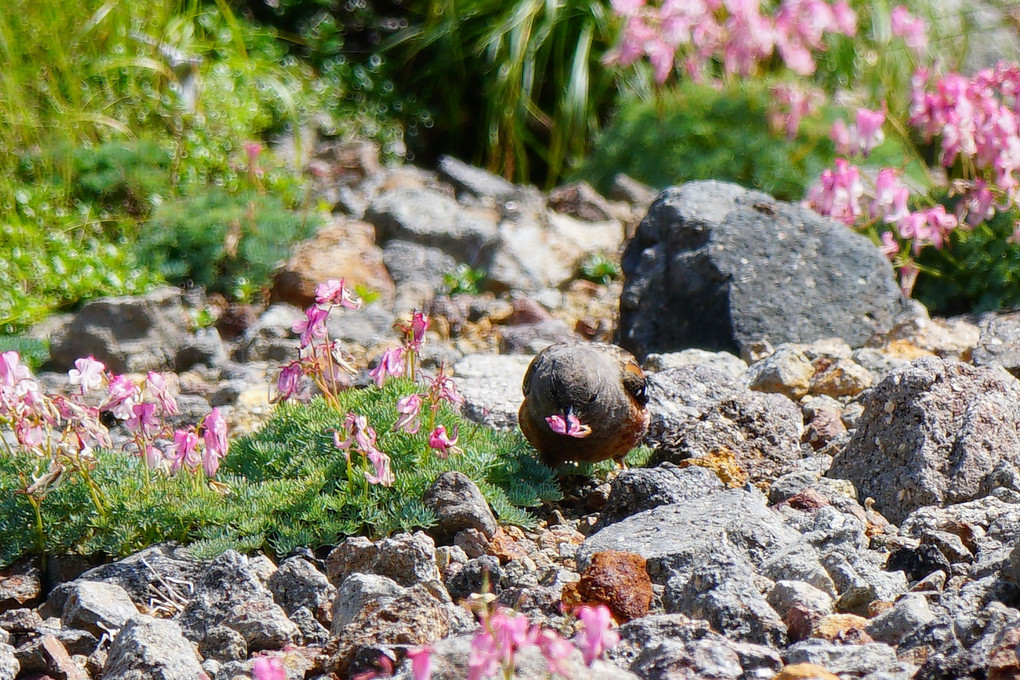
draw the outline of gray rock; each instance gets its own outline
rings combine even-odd
[[[711,678],[715,680],[737,680],[744,677],[739,657],[736,652],[726,645],[713,639],[703,639],[686,642],[671,640],[656,641],[641,651],[630,667],[631,671],[644,680],[673,680],[677,678]]]
[[[300,607],[289,614],[289,618],[298,628],[305,645],[323,645],[328,642],[330,635],[330,630],[323,625],[316,617],[314,613],[306,607]]]
[[[424,494],[423,503],[437,515],[438,523],[434,529],[445,543],[449,543],[458,531],[468,528],[476,529],[489,538],[495,535],[498,524],[492,511],[477,485],[466,474],[456,471],[449,471],[441,474]]]
[[[770,482],[782,473],[788,465],[802,457],[800,442],[803,428],[802,413],[795,403],[781,394],[766,394],[740,388],[705,407],[696,417],[679,422],[674,428],[667,429],[663,420],[653,411],[648,439],[656,448],[655,462],[667,461],[678,462],[690,458],[701,458],[723,451],[732,454],[734,462],[749,475],[751,483]]]
[[[902,521],[912,510],[928,505],[943,505],[970,500],[988,494],[990,477],[1000,463],[1015,471],[1020,455],[1020,383],[1000,369],[979,368],[928,356],[893,372],[862,399],[866,409],[847,448],[835,456],[828,476],[849,479],[858,488],[858,497],[874,497],[876,509],[894,523]]]
[[[746,558],[752,564],[760,564],[797,540],[800,535],[786,526],[778,514],[768,508],[762,495],[758,491],[729,490],[679,503],[662,506],[639,513],[607,527],[587,538],[577,554],[580,569],[585,568],[592,553],[613,550],[638,553],[648,561],[647,570],[654,583],[664,584],[671,578],[690,576],[698,565],[704,563],[713,555],[722,551]]]
[[[330,625],[332,617],[332,603],[336,593],[336,589],[316,566],[304,558],[295,556],[284,560],[269,578],[267,584],[277,603],[290,615],[298,609],[303,607],[311,611],[319,622],[326,626]]]
[[[338,635],[357,615],[360,611],[368,607],[377,608],[382,604],[391,600],[403,592],[403,588],[390,578],[373,574],[354,573],[345,579],[337,591],[337,595],[335,599],[331,635]]]
[[[554,212],[570,216],[582,221],[597,222],[613,219],[615,215],[615,211],[608,201],[596,191],[591,185],[584,181],[580,181],[557,187],[550,191],[547,198],[547,206]]]
[[[391,311],[377,304],[369,304],[355,310],[344,309],[341,313],[331,314],[326,325],[331,339],[335,340],[343,344],[351,343],[367,348],[373,348],[380,344],[394,339],[393,327],[396,317]]]
[[[263,584],[254,569],[250,567],[248,558],[231,550],[206,563],[204,575],[195,583],[195,593],[177,619],[186,637],[196,642],[200,641],[209,629],[218,625],[230,626],[244,637],[251,651],[266,649],[278,649],[298,641],[301,635],[295,624],[288,619],[285,612],[273,599],[273,595]]]
[[[246,659],[248,654],[247,642],[242,635],[230,627],[220,625],[212,627],[199,643],[199,651],[206,660],[212,659],[220,662],[235,661],[242,661]]]
[[[732,639],[778,647],[786,643],[786,626],[779,615],[761,595],[762,583],[756,578],[751,565],[745,556],[724,550],[717,550],[700,560],[689,574],[680,573],[668,579],[663,599],[666,611],[683,613],[692,617],[707,620],[715,630]]]
[[[451,597],[455,601],[461,601],[475,594],[482,594],[488,592],[499,595],[503,589],[501,583],[504,578],[504,571],[498,559],[491,555],[484,555],[468,560],[459,571],[448,579],[446,584]]]
[[[489,198],[499,201],[511,199],[517,192],[516,187],[505,179],[485,170],[465,163],[451,156],[444,155],[439,158],[438,165],[438,170],[440,177],[454,186],[458,193],[465,192],[477,198]]]
[[[120,586],[110,583],[79,580],[72,584],[63,608],[62,625],[68,628],[76,628],[89,631],[98,637],[109,632],[120,629],[128,619],[139,613],[128,592]]]
[[[548,213],[504,221],[499,226],[499,245],[488,271],[489,284],[499,291],[506,290],[536,291],[560,286],[574,277],[579,264],[586,256],[597,253],[616,253],[623,241],[623,226],[616,220],[585,222],[566,215]]]
[[[0,680],[14,680],[21,670],[20,665],[15,656],[13,647],[4,643],[0,643]]]
[[[770,579],[777,582],[788,580],[802,582],[816,588],[832,597],[837,595],[836,585],[821,562],[821,556],[817,548],[809,541],[801,539],[778,551],[771,557],[761,564],[760,573]]]
[[[237,349],[237,359],[241,361],[265,361],[277,363],[289,362],[298,356],[299,341],[292,331],[293,324],[304,316],[302,310],[289,304],[277,303],[267,308],[253,325],[246,329]]]
[[[372,201],[365,213],[364,219],[375,226],[377,242],[382,246],[394,238],[440,249],[461,262],[466,262],[474,266],[487,266],[497,244],[498,234],[495,215],[482,211],[471,211],[459,205],[454,199],[432,190],[415,188],[396,188],[383,193]]]
[[[797,607],[824,615],[832,613],[833,609],[833,599],[825,592],[805,582],[789,580],[781,580],[774,584],[767,597],[767,601],[780,616],[785,617],[790,608]]]
[[[851,644],[838,644],[819,639],[810,639],[790,645],[784,655],[787,664],[804,663],[812,663],[843,677],[859,677],[874,672],[887,669],[899,664],[895,651],[891,646],[881,643]]]
[[[403,589],[392,599],[380,599],[366,603],[335,637],[337,641],[336,649],[325,664],[325,669],[336,673],[342,677],[350,677],[369,668],[377,661],[379,653],[390,651],[394,645],[433,645],[448,636],[473,630],[476,625],[472,616],[462,608],[454,605],[442,584],[437,581],[425,581]]]
[[[815,368],[810,359],[793,345],[785,344],[777,348],[775,352],[763,359],[752,364],[748,369],[749,387],[758,391],[782,394],[792,399],[799,399],[809,391]]]
[[[187,558],[172,546],[164,544],[150,547],[121,560],[89,569],[78,578],[83,581],[101,582],[116,585],[126,590],[135,604],[143,604],[150,607],[159,607],[165,602],[174,607],[184,605],[190,597],[194,583],[204,574],[205,568],[201,563]],[[68,597],[75,586],[73,581],[60,584],[51,591],[41,611],[44,616],[61,616]]]
[[[203,676],[203,672],[191,644],[182,634],[180,626],[174,621],[153,618],[145,615],[137,615],[129,620],[113,640],[102,676],[104,680],[194,680]]]
[[[854,346],[861,346],[872,334],[889,330],[904,305],[889,262],[867,238],[801,206],[780,202],[767,195],[722,182],[700,181],[666,189],[659,195],[624,252],[622,264],[625,277],[619,321],[619,343],[641,358],[652,352],[666,352],[694,346],[743,354],[744,349],[763,339],[773,343],[813,341],[821,337],[841,337]]]
[[[550,345],[559,342],[578,340],[578,337],[562,319],[546,319],[535,323],[519,324],[500,328],[499,334],[500,352],[504,354],[536,354]]]
[[[444,639],[434,644],[432,658],[433,663],[432,680],[464,680],[468,675],[468,661],[471,650],[471,636],[457,636]],[[597,659],[591,667],[585,665],[579,650],[574,650],[565,662],[568,677],[574,680],[638,680],[638,676],[613,664]],[[546,660],[536,646],[528,646],[515,655],[515,667],[514,680],[547,680],[549,674]],[[409,663],[405,662],[398,670],[393,680],[413,680]]]
[[[368,573],[386,576],[403,586],[410,586],[423,581],[439,581],[440,576],[436,562],[435,542],[430,536],[420,531],[413,534],[403,533],[374,543],[362,537],[351,537],[346,539],[329,554],[326,561],[327,576],[332,584],[341,584],[352,573]]]
[[[908,591],[908,584],[905,574],[900,571],[889,572],[884,570],[884,557],[869,551],[862,551],[851,559],[839,552],[832,552],[822,557],[822,562],[840,594],[836,604],[837,610],[865,616],[868,612],[868,606],[875,601],[893,601]]]
[[[517,413],[523,399],[522,390],[523,377],[533,357],[528,355],[473,354],[466,356],[455,364],[454,368],[458,389],[465,399],[462,411],[465,416],[478,423],[501,429],[510,429],[517,426]]]
[[[866,347],[855,349],[851,356],[854,362],[867,370],[873,375],[876,382],[881,380],[894,370],[909,363],[909,360],[887,354],[876,348]]]
[[[655,353],[649,354],[643,363],[644,370],[648,372],[658,372],[681,367],[695,365],[707,366],[726,374],[730,379],[739,383],[743,380],[748,365],[740,358],[728,352],[713,352],[697,349],[687,349],[682,351],[659,354]]]
[[[648,407],[650,414],[648,441],[652,444],[665,440],[669,434],[688,427],[719,401],[739,391],[735,379],[726,373],[710,366],[699,364],[693,364],[675,368],[668,368],[648,376],[646,392],[649,398]]]
[[[395,239],[388,242],[383,249],[383,261],[392,278],[397,286],[411,282],[419,282],[424,283],[437,290],[443,286],[445,274],[453,271],[456,266],[456,259],[437,248],[432,248],[415,243]]]
[[[611,200],[622,201],[646,208],[655,200],[657,191],[651,187],[623,173],[618,173],[613,179],[608,195]]]
[[[193,334],[187,336],[183,347],[178,350],[174,362],[174,369],[178,372],[183,372],[197,365],[218,369],[222,368],[228,361],[226,350],[216,327],[200,328]]]
[[[681,469],[668,462],[654,468],[639,468],[624,470],[612,481],[610,493],[594,527],[596,531],[639,512],[663,505],[682,502],[707,496],[724,490],[724,486],[715,473],[703,467],[693,466]]]
[[[991,313],[982,315],[979,323],[980,337],[977,347],[972,351],[972,362],[978,366],[1000,366],[1015,376],[1020,376],[1020,311]]]
[[[189,338],[187,333],[188,319],[182,303],[180,289],[163,287],[142,296],[131,296],[103,298],[87,303],[63,329],[53,337],[50,352],[51,363],[57,370],[70,370],[77,358],[91,356],[104,363],[111,372],[118,373],[156,371],[173,369],[178,352],[187,345]]]
[[[912,593],[904,596],[889,609],[878,615],[869,622],[865,630],[876,641],[896,645],[904,638],[935,618],[924,595],[916,593]]]

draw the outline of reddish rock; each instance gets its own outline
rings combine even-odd
[[[618,551],[606,551],[593,554],[589,564],[577,583],[567,584],[563,590],[563,602],[569,608],[585,605],[604,604],[609,608],[617,622],[621,623],[644,616],[649,610],[652,598],[651,582],[647,572],[645,558],[638,554]]]
[[[314,292],[317,285],[329,279],[345,278],[348,289],[360,285],[380,295],[384,302],[391,301],[395,291],[395,286],[384,264],[382,250],[375,244],[375,230],[372,224],[341,218],[321,228],[314,237],[296,245],[290,259],[275,273],[270,296],[271,302],[286,302],[302,308],[310,305],[314,300]]]
[[[41,595],[41,579],[37,561],[32,558],[19,560],[0,571],[0,611],[19,608],[36,601]]]
[[[803,440],[809,444],[815,451],[823,448],[837,436],[848,431],[842,420],[842,413],[837,409],[822,409],[815,413],[806,426]]]

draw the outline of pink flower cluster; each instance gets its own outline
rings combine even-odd
[[[744,76],[752,74],[760,64],[777,52],[788,68],[800,75],[810,75],[817,68],[812,53],[825,50],[825,34],[836,33],[853,36],[857,29],[856,15],[844,0],[829,3],[824,0],[783,0],[774,16],[765,15],[760,0],[664,0],[658,5],[647,4],[645,0],[612,0],[613,11],[625,19],[621,42],[609,57],[625,66],[645,56],[653,66],[657,82],[664,83],[679,58],[692,78],[701,78],[712,61],[720,61],[726,73]]]
[[[385,351],[375,368],[370,371],[370,375],[375,381],[380,388],[389,376],[401,376],[406,374],[413,373],[413,361],[425,340],[425,335],[430,325],[430,319],[421,312],[413,312],[410,323],[396,326],[402,335],[402,345]]]
[[[882,129],[885,122],[885,111],[874,111],[864,108],[859,108],[856,113],[856,121],[849,126],[840,118],[834,123],[831,133],[831,137],[835,143],[837,152],[844,155],[855,155],[859,154],[865,157],[884,140],[884,133]]]
[[[395,481],[395,477],[391,469],[391,462],[389,456],[377,448],[377,438],[375,430],[369,426],[366,416],[349,413],[345,416],[344,427],[345,438],[341,440],[339,431],[334,433],[334,443],[337,448],[343,451],[348,464],[352,464],[351,451],[360,453],[366,461],[373,466],[374,471],[364,470],[364,477],[370,484],[390,487]]]
[[[294,322],[292,329],[300,338],[301,357],[283,367],[277,381],[277,394],[274,401],[296,398],[306,399],[309,395],[309,386],[304,378],[309,378],[326,394],[348,384],[348,377],[355,372],[350,360],[335,342],[329,339],[325,322],[334,308],[356,309],[363,303],[345,285],[345,279],[329,280],[316,286],[315,303],[305,310],[304,317]]]
[[[491,677],[501,670],[512,672],[515,666],[515,657],[520,650],[530,646],[537,646],[546,660],[548,673],[571,677],[566,661],[574,647],[557,633],[532,624],[526,616],[499,608],[483,616],[481,628],[472,640],[468,666],[468,680],[480,680]],[[607,607],[601,605],[595,607],[582,606],[577,613],[582,626],[574,639],[575,645],[581,650],[585,663],[590,666],[606,651],[619,643],[619,635],[612,628],[612,617]]]
[[[430,409],[430,422],[434,427],[427,440],[429,446],[442,459],[462,453],[462,449],[456,445],[460,437],[456,426],[450,434],[443,424],[435,424],[440,404],[444,402],[455,405],[463,404],[464,400],[451,377],[446,374],[445,367],[441,366],[435,377],[425,377],[428,388],[426,393],[409,395],[398,400],[397,409],[399,416],[393,427],[394,431],[403,431],[413,435],[419,431],[421,422],[421,407],[427,403]]]
[[[44,394],[17,352],[9,351],[0,355],[0,424],[10,427],[19,446],[24,450],[49,459],[57,466],[79,466],[83,457],[91,458],[94,448],[112,448],[112,442],[101,415],[107,413],[122,421],[133,437],[124,450],[140,457],[150,469],[166,466],[172,473],[184,468],[195,471],[200,465],[209,479],[215,476],[222,459],[228,453],[227,424],[219,410],[214,408],[197,427],[175,430],[167,424],[167,418],[178,413],[178,407],[162,373],[150,372],[139,383],[126,376],[109,373],[103,363],[91,357],[77,359],[68,374],[69,383],[76,388],[69,396]]]
[[[989,188],[993,186],[1002,196],[1003,210],[1015,204],[1020,196],[1020,126],[1018,122],[1020,82],[1020,65],[1001,61],[996,67],[979,71],[972,79],[953,72],[936,80],[932,88],[927,72],[921,71],[915,76],[912,97],[910,123],[919,129],[926,139],[940,138],[943,165],[951,169],[958,161],[982,181],[973,183],[965,197],[964,204],[978,213],[972,218],[968,213],[968,222],[976,224],[994,214],[995,201]]]
[[[777,132],[783,131],[790,140],[797,136],[800,121],[816,112],[823,98],[821,92],[815,89],[789,83],[785,83],[773,87],[771,91],[772,99],[769,109],[769,119],[772,129]]]

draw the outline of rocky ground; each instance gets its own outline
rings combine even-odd
[[[564,475],[565,501],[541,509],[542,523],[534,532],[499,524],[470,480],[449,472],[425,497],[442,521],[437,529],[373,541],[355,536],[324,553],[303,552],[280,560],[229,552],[209,562],[194,562],[180,546],[158,546],[67,578],[43,597],[36,568],[25,563],[0,573],[0,678],[249,678],[255,654],[280,658],[290,678],[346,678],[376,667],[386,655],[408,679],[407,646],[433,644],[436,678],[463,678],[475,618],[460,604],[489,584],[497,601],[568,635],[575,625],[561,603],[604,602],[614,612],[622,642],[591,668],[572,658],[574,678],[864,678],[875,680],[1020,677],[1020,475],[1020,382],[1020,316],[1006,313],[971,319],[934,320],[898,295],[889,265],[866,239],[800,208],[723,183],[695,183],[654,195],[622,177],[610,199],[577,184],[543,195],[446,158],[436,174],[412,168],[381,169],[363,147],[339,147],[320,154],[321,195],[335,203],[335,218],[279,272],[266,310],[207,300],[197,291],[159,290],[143,298],[101,300],[34,330],[54,341],[45,387],[56,390],[74,358],[92,353],[116,372],[173,371],[186,421],[220,406],[238,434],[258,426],[267,414],[275,367],[296,355],[298,340],[289,328],[319,281],[340,275],[380,293],[375,303],[337,317],[331,330],[366,368],[390,345],[393,323],[413,308],[425,308],[435,320],[423,359],[426,366],[453,365],[469,417],[496,427],[515,427],[522,376],[533,354],[554,340],[615,338],[639,356],[650,376],[650,467],[625,470],[604,481]],[[462,262],[489,272],[490,294],[442,296],[442,275]],[[622,259],[625,280],[604,285],[579,279],[578,263],[595,252]],[[545,660],[530,652],[519,659],[517,678],[546,678]],[[217,308],[217,326],[188,331],[187,319],[209,304]]]

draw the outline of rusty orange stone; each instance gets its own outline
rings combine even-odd
[[[568,584],[563,590],[562,601],[567,609],[571,610],[579,606],[604,604],[610,609],[615,620],[620,623],[644,616],[649,610],[652,598],[651,581],[646,570],[646,561],[640,554],[618,551],[603,551],[593,555],[589,564],[577,584]]]

